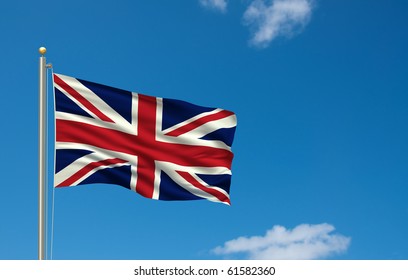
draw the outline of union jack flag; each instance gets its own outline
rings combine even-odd
[[[231,148],[236,126],[236,116],[231,112],[226,110],[199,106],[178,100],[148,96],[70,77],[54,73],[56,138],[55,149],[56,154],[54,185],[58,187],[74,186],[83,184],[102,183],[119,185],[134,191],[147,198],[163,200],[188,200],[203,199],[230,204],[229,192],[231,177],[231,166],[233,155]]]

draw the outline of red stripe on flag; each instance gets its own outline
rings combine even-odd
[[[177,171],[177,173],[181,176],[187,181],[195,187],[215,197],[222,202],[224,202],[230,205],[230,201],[229,197],[224,194],[223,193],[211,188],[209,188],[203,185],[193,177],[190,173],[183,171]]]
[[[56,142],[66,142],[90,145],[104,149],[128,154],[153,160],[172,162],[180,165],[209,167],[220,166],[230,169],[233,156],[232,152],[224,149],[202,146],[198,146],[174,143],[168,143],[150,139],[141,135],[132,135],[123,132],[79,122],[57,119],[56,122]]]
[[[94,114],[101,120],[114,123],[113,122],[115,121],[112,120],[107,116],[103,113],[90,102],[85,98],[77,91],[65,82],[59,77],[55,74],[54,75],[54,82],[60,86],[62,88],[86,108]]]
[[[156,141],[156,99],[157,98],[140,94],[138,100],[138,132],[137,130],[138,139],[143,139],[145,142],[145,146],[152,148],[151,153],[147,153],[143,156],[138,156],[137,172],[136,191],[140,194],[151,199],[153,197],[155,172],[155,150],[159,148]]]
[[[108,159],[90,163],[78,171],[73,175],[55,187],[57,187],[70,186],[87,174],[96,168],[103,166],[107,166],[116,164],[121,163],[126,163],[127,161],[121,159],[115,158],[111,159]]]
[[[208,122],[217,120],[225,118],[234,114],[234,113],[231,112],[226,110],[222,110],[222,111],[210,115],[204,116],[178,128],[166,133],[166,135],[171,136],[177,137],[198,127]]]

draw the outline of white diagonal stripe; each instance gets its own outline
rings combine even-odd
[[[216,197],[194,186],[183,178],[174,168],[174,164],[169,163],[165,162],[161,162],[160,165],[161,169],[174,181],[180,186],[189,192],[199,197],[215,202],[220,202],[228,204],[228,203],[221,201]],[[223,194],[227,197],[229,197],[229,195],[226,191],[221,188],[209,185],[198,177],[196,174],[188,172],[190,175],[201,184],[205,187],[211,189],[215,190]],[[180,171],[186,171],[181,169]]]
[[[230,116],[220,119],[207,122],[196,128],[180,135],[179,137],[185,137],[198,139],[206,135],[222,128],[231,128],[236,126],[236,116],[234,115],[230,115]]]
[[[55,74],[86,99],[100,111],[112,120],[119,125],[125,125],[129,122],[125,119],[113,109],[103,100],[92,91],[86,87],[75,78],[58,74]],[[94,118],[99,119],[99,117],[89,110],[78,101],[75,99],[68,93],[57,84],[55,82],[55,87],[59,89],[62,92],[69,98],[89,114],[93,116]]]
[[[189,119],[179,123],[175,125],[164,130],[163,131],[164,134],[170,133],[170,132],[188,124],[195,121],[195,120],[214,114],[223,111],[223,110],[218,108],[209,112],[205,112],[195,116]]]
[[[54,186],[57,186],[81,170],[88,165],[99,161],[106,160],[112,158],[111,156],[105,154],[99,153],[92,153],[81,157],[76,160],[63,169],[58,172],[55,176]],[[77,180],[70,185],[76,185],[97,171],[106,168],[114,167],[118,166],[129,165],[129,162],[123,163],[117,163],[109,165],[105,165],[96,167]]]

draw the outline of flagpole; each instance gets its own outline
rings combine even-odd
[[[46,104],[46,59],[44,56],[47,50],[43,47],[39,48],[39,52],[41,56],[39,60],[39,135],[38,150],[39,154],[38,171],[38,260],[45,260],[46,246],[46,225],[45,221],[46,199],[45,200],[46,188],[45,184],[46,172],[46,124],[47,111]]]

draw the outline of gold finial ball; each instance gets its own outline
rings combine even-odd
[[[44,47],[40,47],[39,49],[39,53],[42,55],[44,55],[46,52],[46,48]]]

